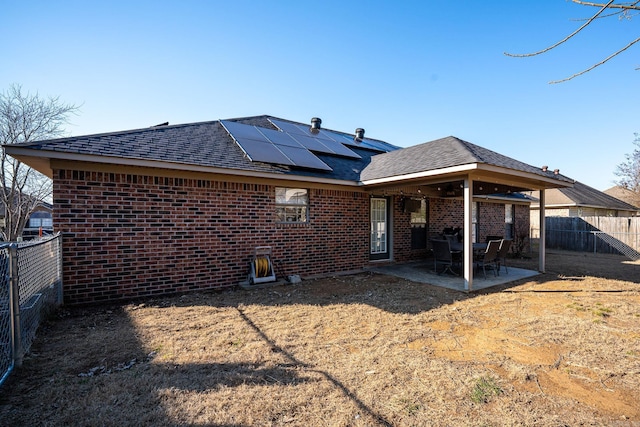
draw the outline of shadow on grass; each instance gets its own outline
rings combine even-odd
[[[381,415],[375,412],[357,397],[357,395],[334,377],[326,371],[314,369],[311,365],[302,362],[296,359],[294,355],[286,351],[279,346],[272,340],[246,315],[242,309],[236,308],[242,318],[264,341],[270,345],[273,350],[278,352],[288,359],[295,365],[307,368],[314,372],[321,374],[327,380],[340,390],[350,400],[355,403],[358,408],[380,424],[387,427],[393,425]]]
[[[24,426],[39,425],[44,419],[50,425],[190,425],[181,421],[180,404],[174,401],[186,392],[205,393],[212,390],[245,386],[266,387],[276,384],[296,386],[324,380],[377,425],[392,425],[390,420],[363,401],[357,390],[338,380],[333,374],[299,358],[267,334],[242,308],[249,305],[276,307],[287,305],[316,306],[347,305],[356,310],[359,305],[367,305],[390,313],[419,314],[459,301],[499,292],[512,290],[523,283],[517,282],[468,294],[374,273],[361,274],[306,281],[301,284],[245,291],[233,290],[202,293],[144,301],[146,307],[182,307],[233,308],[242,320],[264,343],[267,350],[279,354],[282,362],[268,366],[250,362],[229,363],[201,363],[173,364],[151,359],[144,347],[141,333],[126,312],[119,307],[83,309],[74,309],[56,320],[44,325],[23,367],[16,371],[0,391],[0,425]],[[638,282],[638,265],[625,263],[620,257],[605,257],[570,253],[558,258],[551,254],[547,258],[547,273],[525,280],[535,286],[572,277],[591,276]],[[513,260],[509,265],[525,268],[536,268],[536,258],[527,260]],[[79,376],[97,367],[103,367],[108,373],[87,377]],[[236,427],[242,424],[216,424]]]

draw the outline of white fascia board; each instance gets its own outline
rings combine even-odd
[[[476,171],[488,172],[520,178],[531,182],[531,180],[550,184],[554,187],[568,187],[573,186],[573,183],[536,174],[482,163],[473,163],[471,164],[461,165],[452,167],[427,171],[423,171],[410,174],[400,175],[369,180],[361,181],[362,185],[366,186],[370,185],[383,184],[412,180],[430,178],[454,174],[469,173]]]
[[[361,181],[362,185],[372,185],[390,183],[401,181],[412,180],[424,178],[429,178],[443,175],[467,172],[477,169],[477,164],[469,164],[465,165],[427,171],[423,171],[409,174],[393,176],[369,180]]]

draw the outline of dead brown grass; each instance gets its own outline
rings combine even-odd
[[[549,253],[546,273],[527,281],[469,295],[382,275],[362,274],[304,282],[300,284],[259,290],[204,293],[134,303],[118,307],[64,310],[42,328],[31,354],[0,391],[0,422],[4,425],[190,425],[243,426],[498,425],[638,425],[640,416],[640,263],[624,263],[622,257],[571,253]],[[512,260],[511,265],[535,269],[537,260]]]

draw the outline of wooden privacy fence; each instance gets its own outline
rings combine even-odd
[[[612,217],[595,216],[591,217],[547,217],[545,222],[546,228],[546,248],[561,249],[586,252],[622,254],[632,259],[640,259],[640,217]],[[533,240],[539,238],[539,219],[531,217],[531,236]]]

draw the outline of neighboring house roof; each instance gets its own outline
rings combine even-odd
[[[635,207],[640,209],[640,193],[632,191],[623,187],[619,186],[614,186],[604,191],[604,193],[623,201]]]
[[[553,208],[582,207],[602,209],[629,211],[638,211],[638,208],[580,182],[575,182],[574,187],[549,189],[545,191],[545,205],[546,209]],[[531,205],[532,208],[539,208],[539,192],[535,191],[530,194],[538,200]]]
[[[369,181],[397,177],[399,181],[412,174],[433,171],[437,174],[461,166],[456,172],[483,169],[486,174],[495,174],[534,186],[524,188],[544,188],[571,185],[573,181],[561,175],[543,170],[454,137],[449,137],[407,148],[400,148],[385,142],[369,138],[358,139],[359,143],[354,143],[355,135],[322,128],[322,135],[340,140],[353,155],[342,156],[308,148],[308,155],[314,156],[328,166],[325,170],[256,161],[252,161],[238,134],[247,131],[248,136],[261,134],[283,137],[273,131],[287,131],[278,128],[288,124],[292,132],[309,132],[308,138],[321,137],[309,129],[309,125],[265,115],[233,119],[224,122],[235,122],[246,126],[230,126],[236,130],[230,130],[219,121],[174,125],[163,125],[142,129],[66,138],[5,146],[6,152],[51,177],[54,161],[80,161],[116,165],[149,167],[191,171],[289,179],[353,185],[367,185]],[[268,142],[264,146],[273,148]],[[289,137],[297,135],[289,132]]]

